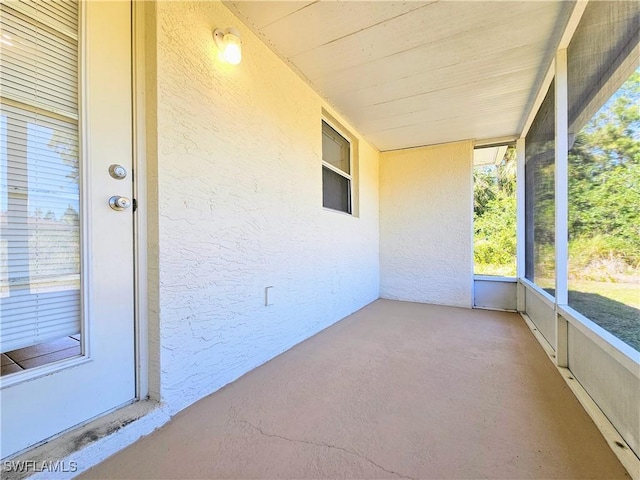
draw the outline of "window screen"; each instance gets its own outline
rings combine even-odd
[[[569,259],[568,300],[570,306],[640,352],[640,283],[638,279],[640,268],[640,125],[640,75],[638,50],[640,30],[640,2],[589,2],[568,49],[569,151],[568,207],[569,211]]]
[[[349,180],[332,170],[323,166],[323,207],[350,213],[350,184]]]
[[[525,277],[552,294],[555,287],[555,141],[555,118],[554,81],[552,83],[526,137],[525,146],[525,227]]]

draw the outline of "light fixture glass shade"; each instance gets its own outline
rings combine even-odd
[[[228,33],[224,35],[223,42],[224,45],[222,54],[224,59],[229,63],[235,65],[240,64],[242,56],[241,51],[241,43],[239,37],[238,37],[232,33]]]
[[[216,45],[219,50],[221,59],[226,62],[235,65],[240,64],[242,56],[241,49],[241,41],[239,32],[234,28],[229,28],[224,31],[220,29],[215,29],[213,35]]]

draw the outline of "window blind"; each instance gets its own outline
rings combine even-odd
[[[5,352],[80,332],[80,222],[78,123],[78,3],[73,1],[51,0],[9,0],[2,3],[0,21],[0,100],[1,104],[0,133],[0,351]]]

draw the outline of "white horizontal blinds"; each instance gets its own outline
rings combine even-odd
[[[63,8],[53,9],[58,4],[49,1],[27,2],[14,2],[2,3],[0,23],[2,31],[2,80],[0,85],[3,99],[14,100],[43,110],[77,118],[78,104],[77,105],[78,92],[77,68],[78,60],[77,35],[71,36],[71,27],[77,31],[77,5],[75,10],[76,22],[72,25],[62,24],[53,20],[62,16]]]
[[[1,6],[0,59],[0,227],[0,351],[5,352],[80,332],[80,217],[78,127],[78,6],[77,2],[44,0],[30,1],[4,1]]]
[[[21,12],[28,17],[54,29],[73,39],[77,39],[78,33],[78,3],[73,1],[65,0],[5,0],[2,2],[17,12]]]

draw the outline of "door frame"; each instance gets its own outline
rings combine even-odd
[[[154,369],[153,391],[150,395],[151,366],[149,348],[149,279],[147,273],[149,262],[148,240],[147,171],[147,157],[154,158],[155,154],[147,155],[147,108],[151,108],[149,116],[155,119],[155,107],[149,100],[146,89],[146,85],[152,85],[155,80],[147,82],[147,71],[155,75],[155,64],[146,61],[146,30],[153,35],[153,40],[148,47],[155,47],[155,33],[145,25],[149,21],[155,22],[155,2],[128,0],[131,10],[131,26],[130,39],[131,55],[132,175],[132,197],[136,200],[137,208],[132,216],[133,226],[132,246],[133,250],[134,326],[134,382],[135,387],[133,403],[146,399],[159,400],[159,368]],[[75,367],[92,361],[89,355],[52,363],[26,372],[17,378],[0,378],[0,385],[4,388],[46,376],[57,371]],[[66,435],[99,418],[103,418],[129,405],[129,403],[105,412],[97,417],[86,419],[70,429],[59,432],[51,437],[41,440],[25,450],[18,451],[6,458],[16,458],[62,435]],[[82,331],[86,332],[88,318],[84,303],[82,307],[83,314]],[[81,288],[84,297],[91,288],[90,282],[82,281]],[[83,65],[80,65],[80,81],[83,82],[86,74]],[[155,345],[154,357],[159,357],[159,345]],[[149,144],[155,148],[155,141],[151,135]],[[81,257],[86,265],[86,248]],[[86,102],[84,92],[79,101]],[[89,353],[87,344],[82,353]],[[81,19],[85,12],[81,5]],[[83,177],[90,173],[86,168]],[[83,152],[85,145],[79,146]],[[147,70],[147,64],[153,68]],[[81,126],[85,119],[81,117]],[[86,240],[86,231],[82,236]],[[158,264],[156,255],[154,264]],[[84,41],[80,48],[85,48]]]
[[[146,274],[147,240],[146,207],[132,210],[128,228],[129,238],[123,238],[121,248],[128,249],[127,270],[132,269],[126,276],[133,299],[127,298],[126,318],[120,317],[120,322],[126,322],[128,339],[132,335],[133,344],[129,344],[126,354],[127,364],[127,401],[93,417],[87,412],[77,415],[59,432],[60,425],[56,425],[45,433],[35,430],[22,449],[8,454],[7,458],[16,458],[53,439],[76,430],[98,418],[102,418],[148,396],[148,372],[147,293],[148,289]],[[125,11],[129,22],[119,44],[122,52],[128,51],[127,65],[119,63],[122,67],[128,69],[130,77],[119,84],[120,91],[129,98],[120,98],[121,103],[127,106],[129,119],[127,127],[131,136],[131,143],[124,150],[131,159],[131,183],[127,188],[134,199],[144,207],[146,198],[146,179],[144,121],[144,49],[144,27],[145,15],[141,14],[143,2],[128,0],[118,8],[120,19],[124,20]],[[80,191],[83,204],[88,206],[82,215],[81,238],[82,244],[80,256],[83,263],[80,290],[82,294],[81,309],[82,315],[81,330],[84,338],[88,335],[89,312],[86,298],[91,300],[91,293],[95,288],[94,266],[88,261],[89,255],[87,246],[92,239],[90,205],[96,201],[86,194],[86,187],[97,172],[93,172],[90,163],[85,162],[80,171],[81,178]],[[84,159],[89,158],[89,148],[93,148],[88,126],[89,118],[84,110],[89,96],[86,87],[90,67],[87,63],[87,29],[92,26],[87,20],[86,2],[80,0],[79,18],[82,23],[78,35],[80,56],[83,60],[78,69],[80,88],[79,126],[82,133],[79,139],[79,149]],[[57,372],[62,373],[93,361],[91,356],[92,342],[88,341],[83,344],[82,357],[73,357],[26,371],[19,375],[0,379],[1,389],[14,387]],[[46,438],[33,438],[43,433],[50,436]]]
[[[146,46],[147,20],[152,14],[155,19],[155,11],[149,12],[150,8],[155,10],[155,2],[129,0],[131,5],[132,25],[131,39],[132,57],[132,109],[133,159],[133,197],[136,203],[136,210],[133,216],[134,232],[133,244],[134,252],[134,325],[135,359],[135,397],[137,401],[149,398],[150,394],[149,310],[148,245],[148,231],[147,158],[147,117],[146,113],[152,97],[147,93],[147,50]],[[155,41],[155,31],[152,37]],[[155,68],[151,71],[155,75]]]

